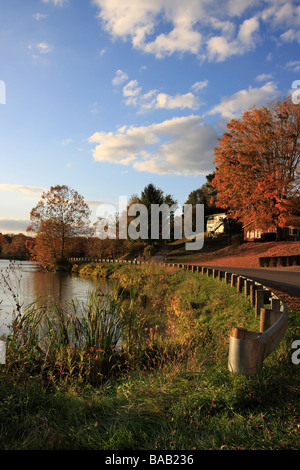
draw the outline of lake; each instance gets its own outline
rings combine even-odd
[[[7,260],[0,260],[0,336],[7,333],[9,325],[12,319],[13,313],[16,309],[15,295],[22,306],[22,309],[39,298],[47,299],[49,303],[54,300],[64,303],[68,303],[73,299],[82,302],[86,300],[90,291],[96,288],[100,288],[103,293],[110,291],[110,284],[105,280],[94,280],[81,278],[78,276],[62,272],[46,272],[41,270],[35,265],[29,262],[23,261],[17,261],[11,262]]]

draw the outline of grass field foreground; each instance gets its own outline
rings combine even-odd
[[[227,358],[230,332],[233,326],[243,326],[251,330],[258,330],[258,321],[248,300],[226,284],[200,274],[152,265],[134,266],[88,264],[74,269],[81,275],[100,279],[107,278],[114,286],[113,293],[108,297],[92,293],[86,305],[57,305],[47,309],[36,305],[29,306],[28,314],[16,322],[7,346],[7,365],[1,366],[0,395],[0,449],[187,450],[191,451],[228,449],[260,450],[299,449],[299,367],[291,362],[291,345],[297,334],[297,312],[290,308],[288,331],[279,346],[266,360],[260,373],[252,377],[233,375],[227,369]]]

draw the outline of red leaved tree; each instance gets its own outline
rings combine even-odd
[[[300,138],[300,106],[293,104],[289,98],[271,106],[258,109],[254,108],[244,113],[241,119],[233,119],[227,124],[228,130],[219,141],[219,147],[215,148],[215,160],[216,170],[215,177],[212,184],[218,189],[216,205],[220,207],[227,207],[229,216],[239,219],[243,224],[266,231],[270,229],[276,229],[280,233],[290,217],[300,212],[299,174]]]
[[[38,262],[44,267],[53,268],[55,264],[63,262],[67,256],[70,243],[72,237],[87,235],[91,234],[90,220],[89,222],[90,211],[82,196],[76,191],[64,185],[62,186],[57,185],[44,192],[39,203],[32,210],[30,214],[31,226],[26,230],[36,233],[35,243],[31,247],[31,259]]]

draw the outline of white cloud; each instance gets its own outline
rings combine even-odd
[[[99,106],[98,102],[94,102],[90,107],[89,111],[90,113],[96,115],[94,114],[98,114],[99,110]]]
[[[134,48],[138,49],[154,54],[158,57],[162,57],[177,52],[190,52],[197,54],[201,45],[202,37],[201,33],[193,25],[198,21],[203,10],[201,1],[187,0],[185,3],[180,0],[124,0],[121,2],[117,0],[94,0],[93,2],[99,9],[99,16],[105,29],[115,38],[127,39],[130,38]],[[173,25],[173,29],[170,32],[157,35],[152,41],[147,39],[155,32],[158,15],[162,15],[163,19]]]
[[[142,88],[138,88],[138,81],[136,80],[130,80],[123,88],[123,95],[126,97],[136,96],[140,93],[141,89]]]
[[[122,84],[128,79],[128,75],[120,69],[116,71],[116,74],[112,81],[112,82],[114,86],[118,86]]]
[[[115,39],[130,40],[133,47],[144,52],[154,54],[158,59],[176,53],[189,53],[215,61],[223,61],[234,55],[244,54],[255,47],[258,41],[264,39],[258,35],[260,23],[270,30],[275,31],[282,30],[282,40],[289,41],[299,41],[300,7],[297,0],[265,0],[261,2],[257,0],[224,0],[220,8],[220,0],[121,0],[93,0],[94,5],[98,8],[98,16],[104,29]],[[162,31],[163,26],[167,29]]]
[[[67,1],[69,0],[42,0],[43,3],[52,3],[56,6],[60,6],[60,7],[69,2]]]
[[[45,42],[41,42],[34,45],[30,44],[29,46],[28,44],[28,49],[32,52],[32,56],[33,58],[37,58],[39,56],[48,54],[53,51],[53,46],[50,45]]]
[[[261,74],[256,77],[256,81],[260,82],[268,80],[272,80],[273,78],[273,74],[261,73],[263,74]]]
[[[222,119],[230,120],[242,114],[246,110],[255,105],[257,107],[264,105],[275,98],[279,97],[279,92],[274,82],[270,81],[259,88],[252,88],[251,86],[247,89],[240,90],[231,96],[222,98],[221,103],[213,107],[208,113],[208,115],[220,114]]]
[[[231,16],[241,16],[248,9],[261,4],[261,0],[229,0],[227,4],[228,11]]]
[[[198,106],[198,101],[196,97],[192,93],[180,94],[173,96],[164,93],[160,93],[156,96],[155,103],[155,108],[158,109],[177,109],[175,108],[183,109],[187,108],[192,109],[196,109]]]
[[[213,149],[217,142],[217,132],[213,127],[207,124],[198,116],[192,116],[176,118],[147,126],[129,127],[124,126],[114,133],[97,132],[88,139],[91,144],[96,144],[93,150],[93,156],[96,161],[106,161],[126,165],[131,165],[135,170],[163,174],[205,174],[213,169]]]
[[[214,36],[208,40],[207,45],[208,56],[210,60],[223,61],[228,58],[234,55],[242,55],[247,51],[252,49],[255,45],[255,34],[259,28],[259,23],[258,18],[254,17],[244,21],[240,26],[238,34],[236,38],[229,38],[225,36]]]
[[[260,87],[240,90],[232,95],[223,97],[220,103],[214,106],[203,117],[195,115],[183,117],[178,117],[158,123],[145,126],[122,126],[115,132],[98,132],[89,137],[89,143],[94,144],[93,155],[96,162],[108,162],[131,166],[138,171],[145,171],[158,174],[176,174],[180,175],[199,174],[206,174],[213,170],[214,148],[218,144],[217,139],[224,130],[226,123],[233,118],[239,118],[245,111],[253,106],[260,107],[281,96],[274,81],[269,81]],[[175,100],[177,108],[180,103],[168,95],[154,93],[151,103],[152,108],[157,103],[159,95],[163,107],[173,107]],[[216,124],[212,125],[204,121],[205,116],[211,116],[218,115]],[[137,90],[137,83],[135,83],[131,90]],[[180,101],[188,95],[180,95]]]
[[[183,94],[177,94],[174,96],[161,92],[155,89],[150,90],[146,93],[142,93],[142,89],[137,80],[131,80],[122,88],[123,96],[125,99],[125,104],[137,107],[141,112],[153,109],[194,109],[198,108],[200,104],[197,97],[191,92]],[[207,86],[207,80],[205,81],[195,83],[191,88],[198,91]],[[116,76],[115,79],[120,77],[123,80],[128,79],[126,74],[126,78],[120,70],[119,76]]]
[[[143,50],[143,51],[154,54],[158,58],[162,58],[165,56],[171,55],[176,52],[184,53],[188,52],[194,54],[198,54],[202,41],[202,36],[199,32],[191,30],[185,27],[175,27],[170,33],[166,34],[163,33],[157,36],[155,40],[146,44],[145,45],[142,41],[141,44],[137,43]]]
[[[40,194],[45,191],[45,188],[38,187],[34,186],[18,185],[12,184],[7,184],[3,183],[1,184],[0,185],[0,190],[5,191],[20,191],[24,193],[35,194]]]
[[[36,46],[40,54],[46,54],[50,53],[53,49],[53,46],[50,45],[44,42],[40,42],[42,43],[38,43]]]
[[[72,139],[70,138],[65,138],[67,139],[63,139],[61,142],[62,145],[65,146],[71,143],[72,141]]]
[[[285,69],[286,68],[295,72],[299,72],[300,70],[300,60],[295,60],[297,61],[290,61],[285,65]]]
[[[294,27],[300,26],[300,11],[299,2],[296,0],[269,0],[265,2],[266,6],[262,9],[261,14],[261,18],[265,21],[270,23],[273,27],[277,27],[286,26]]]
[[[293,42],[295,41],[300,43],[300,30],[296,30],[292,28],[288,30],[280,36],[284,41],[289,42]]]
[[[38,13],[37,13],[33,15],[33,18],[37,20],[38,22],[40,19],[44,19],[48,16],[46,14]]]
[[[205,81],[199,81],[194,84],[191,88],[196,92],[197,92],[208,86],[208,80],[203,80]]]

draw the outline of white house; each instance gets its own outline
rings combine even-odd
[[[210,237],[214,237],[217,235],[225,232],[226,213],[221,213],[217,214],[212,214],[208,216],[207,220],[207,224],[206,228],[207,234]]]

